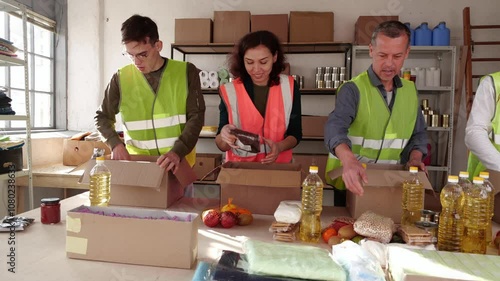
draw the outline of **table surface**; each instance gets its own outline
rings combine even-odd
[[[24,231],[16,232],[15,238],[16,246],[16,274],[7,271],[6,256],[9,252],[8,243],[9,233],[0,233],[0,280],[65,280],[146,281],[152,280],[163,281],[174,281],[192,280],[196,265],[190,270],[124,264],[95,261],[72,259],[66,257],[65,247],[66,235],[66,211],[83,204],[88,205],[88,191],[61,201],[61,222],[53,225],[45,225],[40,223],[40,207],[19,215],[34,218],[35,222]],[[209,228],[201,223],[198,232],[198,261],[215,261],[220,255],[222,250],[229,250],[242,252],[242,241],[249,238],[272,242],[272,234],[268,230],[274,219],[271,215],[254,215],[254,222],[248,226],[236,226],[229,229],[219,228]],[[183,198],[169,210],[200,211],[218,205],[218,200],[199,198]],[[348,214],[345,208],[331,207],[325,207],[322,217],[322,221],[325,226],[336,216],[344,216]],[[320,242],[317,246],[330,249],[326,243]]]

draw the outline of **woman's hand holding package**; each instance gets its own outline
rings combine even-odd
[[[227,124],[222,128],[220,133],[221,139],[231,147],[237,149],[238,147],[235,143],[237,139],[232,133],[231,135],[231,130],[236,129],[236,126],[235,126],[231,124]]]
[[[261,163],[266,164],[274,163],[278,157],[281,150],[278,143],[275,142],[269,139],[263,138],[268,147],[270,147],[271,151],[270,152],[268,151],[267,155],[261,161]]]

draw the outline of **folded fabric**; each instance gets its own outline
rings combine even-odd
[[[282,222],[287,223],[294,224],[300,221],[301,217],[301,202],[299,201],[281,201],[274,214],[274,216],[277,222]]]
[[[8,107],[0,107],[0,114],[5,115],[15,115],[15,110],[14,112],[10,106]]]
[[[16,149],[23,146],[24,144],[24,140],[20,139],[16,140],[4,140],[0,141],[0,150],[5,150]]]
[[[342,267],[333,260],[327,250],[312,246],[277,243],[271,243],[254,240],[247,240],[244,245],[245,251],[248,261],[248,273],[255,274],[299,278],[311,280],[325,280],[346,281],[346,274]]]

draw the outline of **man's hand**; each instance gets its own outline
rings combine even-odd
[[[228,144],[231,148],[236,148],[234,149],[240,148],[234,143],[237,141],[237,137],[235,135],[231,134],[231,130],[236,128],[237,127],[231,124],[226,124],[221,130],[220,134],[222,141],[223,141]]]
[[[275,162],[278,157],[280,152],[281,152],[279,145],[275,142],[269,139],[263,138],[266,143],[271,149],[271,151],[267,153],[267,155],[261,161],[261,163],[266,164],[270,164]]]
[[[410,154],[410,159],[406,164],[406,169],[408,170],[410,166],[415,166],[419,168],[419,170],[424,171],[428,177],[428,173],[424,163],[422,161],[423,153],[417,150],[413,150]]]
[[[130,155],[126,149],[124,144],[122,143],[120,143],[113,148],[111,158],[113,160],[131,160],[131,159]]]
[[[158,159],[156,163],[162,168],[169,172],[171,169],[174,174],[177,172],[179,165],[180,161],[180,157],[174,152],[170,151],[160,156]]]
[[[368,180],[365,169],[360,162],[355,159],[354,160],[350,160],[342,162],[343,168],[343,172],[342,177],[347,189],[357,195],[362,196],[364,192],[363,185],[364,184],[368,183]]]

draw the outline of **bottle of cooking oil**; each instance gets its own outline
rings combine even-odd
[[[96,164],[90,172],[90,182],[89,189],[90,193],[89,198],[92,206],[107,206],[110,199],[110,193],[111,175],[110,171],[104,164],[104,157],[96,157]]]
[[[420,220],[420,212],[424,207],[424,188],[418,177],[418,168],[412,165],[409,169],[410,175],[408,179],[403,182],[403,188],[402,207],[403,213],[401,223],[403,225],[414,225],[414,223]]]
[[[448,178],[448,182],[441,191],[440,198],[442,209],[439,220],[438,237],[438,249],[442,251],[447,251],[460,252],[464,226],[463,217],[464,197],[464,193],[462,189],[458,184],[458,176],[449,175]]]
[[[307,176],[302,184],[302,213],[300,229],[300,235],[299,233],[300,240],[307,242],[312,242],[317,243],[321,235],[321,226],[320,217],[322,209],[323,187],[323,183],[321,179],[318,175],[318,166],[309,166],[309,175]]]
[[[492,184],[489,180],[489,172],[483,171],[485,172],[480,172],[479,176],[484,179],[484,185],[488,194],[488,198],[489,204],[490,214],[488,218],[486,232],[486,242],[488,246],[492,241],[492,221],[491,221],[494,214],[494,205],[495,197],[494,199],[495,191],[494,187]]]
[[[487,221],[490,216],[489,210],[488,193],[484,185],[484,180],[480,177],[473,177],[473,184],[464,192],[465,196],[464,211],[464,235],[462,241],[462,247],[461,245],[462,252],[469,253],[485,254],[487,246],[486,241],[486,233]]]
[[[458,184],[461,186],[463,191],[465,192],[472,184],[472,183],[469,178],[469,173],[466,171],[460,171],[459,174],[459,180]]]

